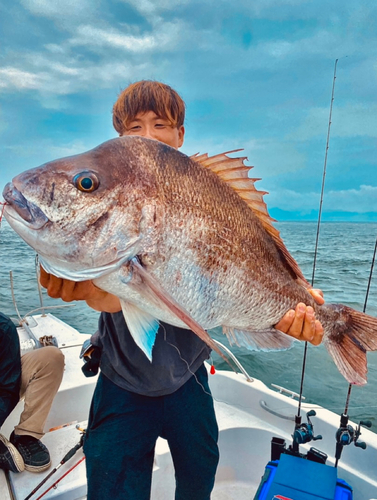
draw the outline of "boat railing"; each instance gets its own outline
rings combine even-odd
[[[245,377],[247,382],[253,382],[254,379],[248,374],[246,370],[242,365],[237,358],[233,353],[231,353],[233,352],[220,342],[214,339],[212,339],[220,348],[222,350],[226,352],[226,353],[232,360],[240,371]]]
[[[278,385],[272,383],[271,386],[277,389],[278,389],[279,393],[290,396],[292,399],[300,397],[300,394],[299,394],[295,392]],[[305,396],[301,396],[302,399],[305,400]]]

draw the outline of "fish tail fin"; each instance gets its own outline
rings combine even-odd
[[[350,384],[363,385],[367,382],[367,363],[366,352],[377,350],[377,318],[368,315],[341,304],[334,304],[326,306],[321,306],[333,312],[330,323],[325,326],[325,332],[324,343],[340,372]],[[325,334],[327,329],[329,330],[328,335]]]

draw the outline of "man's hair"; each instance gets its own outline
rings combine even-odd
[[[113,107],[113,126],[121,136],[130,122],[140,113],[144,113],[152,111],[158,116],[163,119],[167,119],[173,126],[178,128],[183,125],[185,116],[185,103],[176,91],[169,86],[160,82],[148,80],[143,80],[131,84],[122,91]]]

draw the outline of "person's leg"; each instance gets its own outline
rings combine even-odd
[[[58,348],[53,346],[48,346],[27,353],[21,357],[22,372],[20,396],[25,398],[24,409],[20,417],[20,421],[10,436],[10,441],[17,449],[23,458],[25,469],[31,472],[41,472],[49,468],[51,464],[50,454],[46,446],[39,440],[44,434],[44,427],[54,398],[59,388],[62,379],[64,368],[64,356]]]
[[[21,380],[21,371],[20,348],[19,339],[16,327],[8,316],[0,312],[0,428],[19,401],[19,396]],[[14,472],[20,472],[24,470],[24,462],[22,457],[14,445],[8,441],[6,437],[0,434],[0,469],[7,470]]]
[[[0,434],[0,469],[7,470],[17,473],[18,472],[22,472],[25,468],[23,459],[21,455],[15,446],[7,440],[4,436]]]
[[[20,348],[18,333],[16,328],[10,318],[0,312],[0,428],[19,401],[19,395],[21,380],[21,371]]]
[[[118,387],[102,374],[100,374],[94,394],[91,407],[88,427],[84,443],[84,451],[86,459],[88,490],[87,500],[102,500],[106,498],[113,500],[149,500],[150,496],[155,443],[159,434],[163,403],[162,398],[151,398],[135,394]]]
[[[44,435],[44,426],[48,416],[54,398],[60,386],[64,370],[64,356],[59,348],[52,346],[47,346],[32,351],[25,354],[21,357],[22,373],[20,396],[25,398],[24,409],[20,417],[20,422],[15,428],[15,435],[29,435],[39,439]]]
[[[213,401],[208,384],[208,376],[204,364],[179,390],[169,396],[165,396],[164,425],[162,436],[168,440],[175,468],[176,482],[176,500],[209,500],[214,483],[219,457],[217,442],[218,438],[218,428],[214,411]]]

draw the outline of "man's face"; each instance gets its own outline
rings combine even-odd
[[[157,140],[177,149],[183,144],[184,136],[184,127],[182,126],[178,128],[171,125],[169,121],[159,117],[152,111],[149,111],[145,113],[140,113],[130,122],[122,135],[136,135]]]

